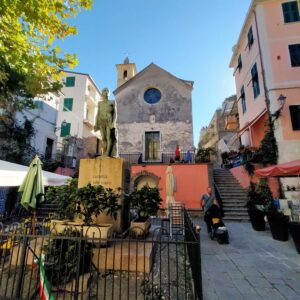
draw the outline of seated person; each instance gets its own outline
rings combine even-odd
[[[226,228],[224,223],[222,220],[222,211],[216,199],[215,198],[209,210],[209,216],[210,214],[212,228],[211,235],[211,239],[217,238],[217,241],[221,244],[225,243],[228,244],[229,242],[227,228]]]

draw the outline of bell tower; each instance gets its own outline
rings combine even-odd
[[[136,67],[135,63],[130,63],[129,59],[127,56],[122,64],[118,64],[116,65],[117,71],[117,88],[136,75]]]

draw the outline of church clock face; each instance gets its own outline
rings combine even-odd
[[[158,89],[154,88],[150,88],[146,90],[144,94],[144,100],[149,104],[154,104],[159,102],[161,98],[161,93]]]

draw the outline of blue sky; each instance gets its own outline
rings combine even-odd
[[[107,87],[112,91],[116,88],[116,71],[115,64],[123,62],[124,58],[128,55],[131,61],[136,63],[138,72],[152,62],[153,62],[180,78],[194,81],[193,103],[194,142],[197,147],[200,128],[208,124],[214,112],[225,98],[235,93],[235,86],[232,71],[228,66],[230,61],[233,46],[236,42],[251,0],[217,0],[213,1],[195,0],[95,0],[91,10],[82,12],[72,22],[78,26],[78,35],[67,39],[60,45],[63,51],[77,53],[79,62],[74,71],[89,73],[100,88]]]

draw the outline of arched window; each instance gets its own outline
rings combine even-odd
[[[126,80],[127,80],[127,70],[125,70],[123,74],[123,79]]]

